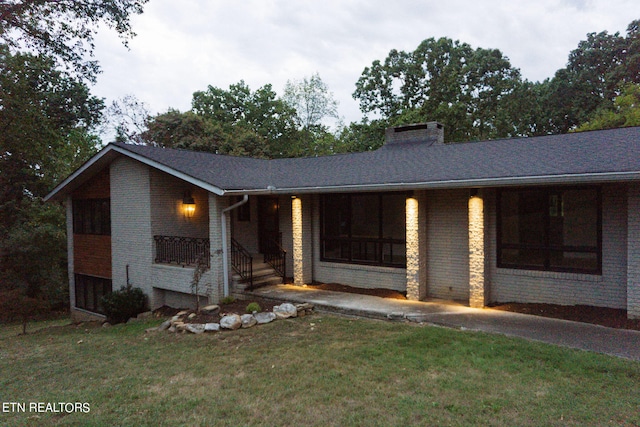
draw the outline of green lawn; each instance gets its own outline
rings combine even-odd
[[[353,319],[316,314],[308,317],[284,320],[246,330],[199,335],[144,332],[159,321],[107,327],[31,324],[28,336],[16,336],[20,328],[0,327],[0,402],[26,402],[26,412],[0,412],[0,425],[179,426],[238,426],[259,425],[282,426],[361,426],[426,425],[567,426],[640,425],[640,363],[501,336],[400,323]],[[29,412],[29,403],[86,402],[91,411],[66,414]]]

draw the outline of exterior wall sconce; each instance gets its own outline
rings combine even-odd
[[[185,217],[188,218],[192,218],[194,215],[196,206],[194,198],[192,196],[190,191],[185,191],[182,203],[183,211]]]

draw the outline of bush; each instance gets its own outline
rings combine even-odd
[[[108,321],[113,324],[126,322],[129,318],[134,317],[147,310],[147,299],[145,294],[140,288],[134,287],[126,287],[108,294],[102,297],[102,303],[104,311]]]
[[[228,296],[223,298],[222,299],[220,302],[222,305],[231,304],[235,302],[235,298],[232,296]]]
[[[256,312],[261,312],[261,308],[259,304],[255,302],[252,302],[248,304],[246,308],[246,312],[250,314]]]

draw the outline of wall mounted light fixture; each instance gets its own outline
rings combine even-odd
[[[192,196],[190,191],[185,191],[182,203],[183,211],[185,217],[188,218],[192,218],[194,215],[196,206],[194,198]]]

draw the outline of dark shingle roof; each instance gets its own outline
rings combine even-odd
[[[346,189],[416,188],[529,184],[550,182],[609,181],[640,178],[640,127],[633,127],[571,134],[440,145],[413,143],[386,145],[376,151],[318,157],[269,160],[216,155],[207,153],[153,147],[118,144],[119,147],[226,191],[280,191],[323,191]]]

